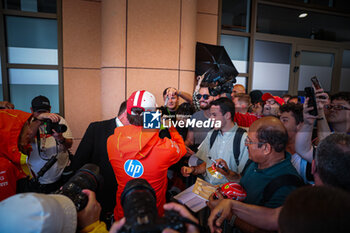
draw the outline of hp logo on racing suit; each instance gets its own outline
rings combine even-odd
[[[144,168],[141,162],[137,160],[127,160],[124,165],[124,170],[126,173],[128,175],[134,178],[138,178],[141,177],[144,171]]]

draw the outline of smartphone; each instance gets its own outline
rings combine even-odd
[[[316,76],[315,76],[311,78],[311,82],[312,82],[316,90],[321,89],[322,88],[319,81]]]
[[[313,109],[309,111],[310,114],[316,116],[318,115],[316,100],[315,93],[314,94],[314,89],[311,87],[305,87],[305,97],[308,97],[309,98],[308,103],[308,107],[313,107]]]

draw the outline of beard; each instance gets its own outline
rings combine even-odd
[[[204,106],[200,104],[200,109],[203,110],[208,110],[210,108],[210,104],[205,104],[205,106]]]

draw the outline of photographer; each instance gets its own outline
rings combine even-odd
[[[73,142],[72,138],[72,134],[65,120],[60,116],[56,114],[50,113],[51,108],[49,99],[44,96],[37,96],[32,101],[31,111],[33,115],[32,121],[38,121],[40,124],[37,130],[33,132],[35,136],[32,139],[31,143],[32,151],[29,157],[29,164],[37,176],[39,172],[51,159],[58,159],[45,173],[39,175],[38,180],[40,184],[39,192],[49,193],[59,188],[63,184],[60,181],[61,175],[64,169],[68,165],[69,159],[69,154],[68,149],[71,148]]]
[[[82,191],[87,195],[89,199],[86,207],[79,212],[76,211],[76,207],[71,199],[63,195],[53,194],[46,195],[46,194],[31,193],[19,194],[13,196],[0,202],[0,229],[5,232],[9,233],[14,232],[35,232],[39,233],[43,232],[62,233],[73,233],[78,231],[84,233],[88,232],[95,233],[103,233],[108,232],[104,223],[99,221],[99,217],[101,208],[95,197],[95,193],[89,190],[85,189]]]
[[[194,217],[191,214],[184,206],[176,203],[168,203],[163,206],[164,208],[164,210],[172,210],[177,211],[180,215],[181,216],[190,220],[198,224],[198,220]],[[116,233],[120,231],[125,223],[125,218],[123,218],[117,222],[116,221],[110,230],[110,233]],[[195,226],[191,224],[186,224],[186,233],[198,233],[200,232],[198,228]],[[162,233],[176,233],[177,231],[167,228],[163,230]]]
[[[38,129],[41,120],[48,119],[54,122],[60,118],[55,114],[50,114],[46,113],[38,115],[36,121],[33,121],[33,115],[29,113],[18,110],[6,109],[1,109],[0,112],[0,179],[0,201],[20,191],[26,189],[29,179],[26,178],[32,178],[32,174],[30,169],[28,166],[28,156],[32,150],[30,143]]]

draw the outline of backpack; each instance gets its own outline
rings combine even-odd
[[[238,168],[239,162],[240,149],[241,139],[243,135],[246,131],[245,129],[238,127],[238,128],[234,137],[233,144],[233,151],[234,157]],[[211,149],[214,143],[219,132],[219,130],[214,130],[210,138],[210,149]]]

